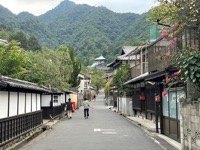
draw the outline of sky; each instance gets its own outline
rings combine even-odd
[[[87,4],[93,6],[104,6],[109,9],[115,12],[122,13],[131,12],[140,14],[146,12],[151,8],[156,5],[156,0],[69,0],[74,2],[77,4]],[[26,11],[36,16],[43,14],[49,10],[50,10],[56,7],[62,0],[0,0],[0,5],[5,6],[3,7],[7,8],[15,14],[17,14],[21,12]]]

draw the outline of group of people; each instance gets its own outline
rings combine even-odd
[[[72,118],[72,114],[73,110],[74,110],[73,105],[71,101],[71,97],[70,99],[69,97],[68,102],[66,102],[66,107],[65,107],[67,112],[67,116],[69,120],[70,119]],[[84,98],[83,104],[84,110],[84,117],[86,120],[89,116],[89,107],[90,109],[89,101],[86,99],[88,98]]]

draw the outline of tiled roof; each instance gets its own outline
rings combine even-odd
[[[106,60],[106,58],[104,58],[101,54],[101,56],[95,59],[95,61],[98,60]]]
[[[123,46],[121,54],[122,56],[123,54],[127,55],[138,47],[139,46]]]
[[[129,54],[136,50],[138,47],[139,46],[124,46],[122,50],[122,54],[121,52],[122,55],[118,56],[117,57],[114,61],[106,65],[109,67],[111,67],[111,66],[119,61],[131,60],[135,60],[138,59],[135,55],[129,56]]]
[[[148,76],[149,73],[147,72],[145,73],[140,75],[122,84],[125,85],[130,84],[144,79],[147,75]]]
[[[44,88],[37,85],[37,84],[26,81],[15,79],[9,77],[3,76],[0,75],[0,86],[5,87],[9,87],[18,88],[31,90],[43,92],[51,92],[46,88]]]

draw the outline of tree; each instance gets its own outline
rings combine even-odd
[[[43,85],[51,88],[55,88],[59,90],[63,91],[67,90],[70,86],[70,83],[69,85],[68,81],[70,77],[70,72],[71,74],[70,68],[71,68],[69,63],[68,62],[70,61],[68,55],[69,57],[68,52],[64,51],[56,50],[56,51],[48,49],[44,49],[41,51],[28,51],[27,53],[29,57],[32,64],[28,73],[24,76],[23,75],[23,79]]]
[[[92,85],[95,87],[95,91],[97,91],[98,92],[100,88],[105,86],[105,79],[103,78],[105,73],[102,71],[98,70],[94,68],[90,68],[92,69],[91,78]]]
[[[120,66],[122,67],[116,71],[118,72],[113,76],[113,78],[111,82],[111,86],[115,86],[117,89],[121,91],[123,89],[122,87],[123,83],[129,80],[130,78],[131,80],[131,75],[130,66],[128,65],[122,65],[124,66]]]
[[[19,45],[20,45],[19,43],[15,41],[11,41],[8,45],[0,45],[0,72],[2,75],[14,77],[18,77],[20,73],[21,74],[22,74],[26,73],[28,68],[26,68],[26,66],[29,62],[28,58],[24,51]]]
[[[15,40],[19,42],[20,43],[20,47],[24,49],[25,50],[29,49],[28,48],[28,40],[24,32],[20,31],[19,31],[15,33],[14,33],[11,35],[9,40],[12,41],[10,40]]]
[[[198,0],[160,0],[160,5],[155,7],[151,9],[151,12],[152,16],[148,20],[155,21],[159,24],[166,26],[175,28],[177,32],[178,31],[185,27],[191,27],[198,26],[200,22],[200,4]]]
[[[70,60],[70,62],[72,69],[71,75],[69,80],[69,84],[73,87],[75,87],[79,85],[80,84],[80,80],[78,78],[78,74],[80,73],[81,69],[81,63],[80,59],[76,59],[74,55],[74,49],[70,47],[68,47],[68,51]]]
[[[34,51],[41,51],[42,48],[40,44],[39,43],[38,39],[34,36],[31,36],[28,40],[28,49]]]

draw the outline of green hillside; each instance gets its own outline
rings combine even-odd
[[[8,10],[0,6],[0,23],[11,27],[16,30],[20,30],[24,32],[30,36],[35,36],[40,42],[42,46],[54,49],[58,48],[61,45],[72,46],[75,50],[76,56],[82,59],[85,65],[91,64],[94,58],[99,56],[103,54],[110,62],[119,51],[121,47],[125,44],[135,45],[139,42],[140,43],[147,40],[149,31],[149,25],[145,21],[146,17],[145,13],[141,15],[132,13],[116,13],[111,11],[104,7],[94,7],[87,5],[77,5],[70,1],[66,0],[62,2],[58,6],[44,14],[40,16],[35,16],[29,13],[25,12],[15,15]]]

